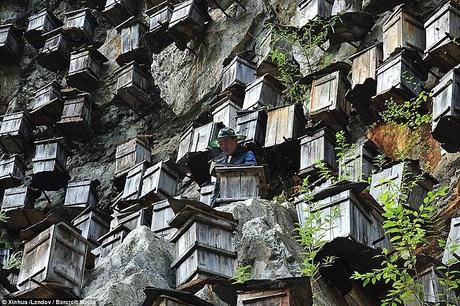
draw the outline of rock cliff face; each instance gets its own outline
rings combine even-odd
[[[153,135],[152,162],[170,159],[175,160],[181,134],[189,123],[195,120],[204,121],[210,117],[210,106],[219,92],[224,60],[248,49],[256,54],[255,61],[258,65],[268,56],[271,37],[268,29],[270,21],[287,26],[299,26],[295,0],[240,0],[246,8],[233,4],[226,12],[227,16],[217,9],[210,12],[212,19],[203,38],[191,44],[192,51],[179,51],[173,43],[152,59],[151,69],[156,93],[160,98],[157,104],[141,114],[121,105],[115,105],[112,100],[116,90],[116,71],[119,67],[115,60],[120,51],[120,37],[114,27],[107,23],[99,11],[94,11],[99,24],[96,34],[96,45],[109,61],[104,66],[101,87],[91,94],[93,105],[93,128],[95,136],[86,143],[70,142],[66,147],[68,151],[67,168],[72,179],[98,179],[101,183],[98,189],[99,206],[108,208],[118,194],[112,183],[115,169],[115,150],[117,145],[139,134]],[[174,248],[171,243],[155,234],[145,227],[139,227],[131,232],[95,269],[87,273],[83,290],[83,299],[103,305],[137,305],[145,299],[142,290],[147,286],[175,288],[174,274],[169,267],[174,258]],[[254,199],[227,205],[218,209],[233,214],[239,222],[235,238],[239,264],[252,266],[252,277],[260,279],[299,276],[302,249],[295,240],[296,212],[288,205],[281,205],[271,201]],[[54,80],[66,86],[65,72],[52,73],[36,63],[37,50],[26,43],[19,63],[0,68],[0,110],[1,114],[30,109],[35,90]],[[441,154],[440,145],[430,138],[430,153],[415,147],[410,153],[410,157],[424,160],[434,176],[444,185],[449,186],[450,194],[443,202],[448,218],[458,214],[460,203],[459,198],[460,154]],[[29,15],[48,7],[59,19],[64,20],[64,13],[82,7],[74,0],[0,0],[0,24],[14,23],[19,27],[26,29]],[[309,67],[301,58],[297,58],[304,74],[320,66],[320,61],[328,54],[336,61],[343,60],[349,62],[349,56],[356,52],[356,46],[345,43],[318,48]],[[345,297],[324,280],[318,285],[315,305],[356,305],[358,298],[352,293]],[[392,151],[397,144],[387,137],[391,127],[381,125],[368,134],[383,150]],[[439,5],[439,0],[410,0],[411,10],[423,20]],[[360,46],[369,44],[382,36],[382,24],[389,12],[375,18],[376,23],[362,42],[355,42]],[[353,117],[349,129],[353,139],[365,136],[369,126]],[[197,186],[186,178],[182,182],[182,196],[198,199]],[[42,139],[59,135],[59,131],[54,127],[34,129],[34,139]],[[205,288],[196,295],[217,305],[225,305],[212,291]],[[47,193],[53,205],[62,206],[64,190]],[[31,155],[25,157],[28,175],[32,170]],[[405,134],[397,132],[397,142],[404,146]],[[47,200],[43,195],[40,200],[43,205]]]

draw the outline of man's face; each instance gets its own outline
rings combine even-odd
[[[225,138],[219,139],[219,146],[222,151],[227,155],[234,155],[232,154],[236,152],[238,141],[236,138],[232,138],[228,137],[230,138]]]

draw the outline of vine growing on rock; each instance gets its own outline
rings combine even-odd
[[[309,180],[307,176],[304,180],[302,188],[303,194],[303,200],[305,203],[307,208],[305,221],[303,219],[303,225],[299,225],[295,228],[298,235],[297,240],[304,249],[302,266],[301,271],[302,274],[309,277],[311,285],[313,285],[320,279],[320,268],[330,266],[337,258],[333,256],[327,256],[319,262],[316,257],[321,248],[330,240],[327,239],[329,231],[334,227],[334,220],[338,218],[340,214],[338,207],[334,207],[329,214],[324,215],[319,208],[317,203],[313,202],[313,196],[309,189]]]
[[[408,173],[404,173],[400,188],[388,180],[389,188],[381,194],[380,200],[384,207],[384,215],[383,227],[390,240],[393,249],[383,249],[381,255],[382,259],[381,266],[366,273],[355,272],[352,278],[362,281],[364,286],[383,282],[391,287],[382,301],[381,306],[394,306],[414,302],[424,305],[424,296],[423,285],[417,279],[422,271],[420,265],[420,250],[429,245],[433,238],[437,238],[438,232],[434,227],[439,209],[437,202],[447,194],[447,188],[440,188],[427,194],[423,201],[418,208],[409,207],[409,192],[416,188],[421,178]],[[442,274],[441,283],[445,286],[446,292],[438,297],[445,303],[451,303],[448,291],[459,287],[460,279],[453,277],[454,272],[448,267],[458,264],[458,260],[445,267],[437,267]]]
[[[293,51],[298,52],[301,57],[305,59],[310,72],[312,72],[312,67],[311,58],[315,49],[322,46],[327,40],[330,32],[340,16],[334,16],[327,19],[314,19],[304,26],[301,30],[283,27],[273,24],[269,25],[272,38],[270,45],[271,51],[269,56],[272,62],[276,64],[278,68],[280,80],[287,86],[284,102],[286,104],[291,104],[296,103],[303,104],[308,102],[309,96],[310,85],[303,84],[301,81],[303,77],[299,64],[294,58]],[[334,59],[329,55],[325,55],[321,62],[324,65],[329,65]]]

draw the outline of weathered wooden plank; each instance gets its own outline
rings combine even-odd
[[[236,201],[251,198],[259,198],[264,196],[264,189],[266,184],[265,171],[263,166],[247,166],[245,167],[216,167],[216,172],[217,182],[220,186],[220,193],[218,201],[225,202],[231,200]]]
[[[115,72],[117,75],[117,90],[116,97],[126,105],[134,109],[141,109],[154,104],[151,96],[154,86],[154,82],[151,74],[147,66],[137,64],[136,62],[130,62]]]
[[[330,128],[326,126],[319,127],[307,130],[307,135],[300,137],[301,155],[299,174],[304,175],[310,175],[317,170],[315,165],[319,162],[323,163],[328,167],[333,170],[337,168],[335,149],[335,138]]]
[[[150,201],[156,201],[165,199],[176,195],[177,189],[178,180],[178,176],[166,163],[162,161],[151,167],[146,170],[142,178],[142,188],[140,196],[142,199]]]
[[[448,238],[446,242],[446,247],[444,251],[442,260],[443,264],[447,265],[451,265],[459,261],[460,255],[460,247],[458,247],[460,244],[460,217],[452,218],[451,221],[449,233]]]
[[[317,17],[326,18],[331,16],[334,0],[297,0],[298,7],[299,21],[299,26],[304,26],[313,19]]]
[[[413,49],[423,52],[425,49],[426,42],[425,35],[425,30],[422,23],[415,18],[409,11],[405,9],[404,5],[399,5],[383,24],[383,60],[387,59],[404,48]]]
[[[53,81],[36,91],[32,106],[32,109],[30,113],[30,116],[34,125],[49,125],[53,124],[58,121],[62,113],[63,107],[63,99],[61,93],[62,88],[60,84],[55,81]]]
[[[91,92],[99,87],[101,83],[100,78],[102,70],[103,64],[108,61],[97,49],[90,47],[84,49],[78,50],[71,53],[69,70],[66,77],[68,85],[83,91]]]
[[[36,58],[36,62],[43,67],[51,71],[56,72],[61,71],[67,68],[70,60],[70,55],[71,45],[66,37],[62,32],[62,28],[58,28],[51,31],[46,34],[46,39],[43,47]]]
[[[64,295],[64,290],[68,290],[78,297],[83,283],[83,277],[87,251],[88,251],[88,244],[86,240],[69,226],[62,222],[52,226],[25,244],[22,263],[19,274],[18,281],[19,295],[26,293],[36,292],[36,297],[60,297],[60,293]],[[33,277],[37,281],[61,289],[51,292],[44,292],[42,287],[29,279]]]
[[[65,20],[63,28],[63,32],[74,42],[80,44],[86,43],[87,44],[92,44],[95,30],[98,25],[96,18],[92,14],[90,8],[85,8],[77,10],[68,12],[65,13]]]
[[[372,179],[370,193],[376,201],[383,205],[381,196],[384,192],[389,191],[395,193],[398,198],[400,193],[400,189],[403,183],[408,184],[413,178],[415,176],[421,173],[421,171],[417,163],[408,161],[395,164],[387,167],[381,171],[372,175]],[[407,206],[417,209],[423,202],[423,199],[426,195],[428,191],[432,190],[436,180],[427,174],[417,183],[418,184],[407,193]]]
[[[144,37],[148,43],[153,53],[156,54],[160,53],[165,47],[169,45],[172,41],[167,32],[168,27],[172,16],[173,10],[173,3],[168,1],[164,1],[159,4],[146,11],[146,13],[149,17],[149,28]]]
[[[264,147],[267,148],[282,144],[286,141],[296,139],[303,134],[305,127],[306,120],[303,114],[303,112],[298,105],[294,104],[291,105],[283,106],[272,109],[267,113],[267,129]]]
[[[93,249],[100,245],[98,241],[100,237],[106,234],[109,230],[109,224],[110,216],[103,213],[90,206],[74,219],[72,220],[72,224],[75,228],[79,230],[82,236],[90,242],[91,249]]]
[[[237,128],[237,121],[238,111],[242,109],[233,98],[227,95],[225,98],[217,102],[214,109],[212,113],[213,115],[213,122],[216,123],[221,122],[227,127],[236,130]]]
[[[204,31],[205,25],[210,18],[207,11],[208,7],[207,1],[199,0],[188,0],[174,5],[173,13],[168,27],[168,31],[173,39],[178,49],[183,51],[186,47],[187,43]]]
[[[22,55],[23,43],[21,37],[22,32],[12,24],[5,24],[0,26],[0,63],[3,65],[11,65],[19,61]]]
[[[338,127],[339,129],[348,122],[348,118],[351,108],[345,97],[346,93],[350,87],[350,83],[340,70],[320,78],[313,81],[310,97],[309,112],[311,119],[315,122],[323,121],[333,127]]]
[[[131,62],[134,61],[140,64],[144,64],[149,65],[152,63],[152,53],[148,47],[147,43],[144,38],[145,33],[147,33],[147,27],[144,23],[137,21],[134,16],[127,20],[116,27],[121,39],[121,48],[116,60],[119,65],[122,66]]]
[[[0,141],[6,152],[19,154],[28,152],[30,149],[30,144],[32,136],[32,129],[28,115],[24,112],[18,112],[4,115],[0,128]]]
[[[433,90],[433,110],[432,114],[433,118],[432,127],[432,134],[434,138],[440,142],[447,151],[452,152],[456,152],[460,145],[460,135],[456,132],[457,128],[460,124],[460,105],[459,101],[460,93],[460,71],[456,68],[447,73],[440,81],[438,85]]]
[[[70,178],[67,172],[66,165],[66,154],[60,142],[61,138],[55,138],[51,139],[43,140],[35,142],[36,148],[35,155],[32,160],[33,164],[33,174],[32,181],[33,185],[42,190],[57,190],[67,185],[67,182]]]
[[[135,14],[136,8],[139,2],[136,0],[107,0],[105,4],[104,10],[102,12],[105,18],[114,26],[118,25],[129,18]]]
[[[59,27],[63,24],[52,12],[46,9],[43,9],[28,18],[28,24],[27,29],[24,35],[26,39],[31,45],[37,49],[43,47],[45,40],[43,34],[51,31]]]
[[[245,86],[250,83],[256,79],[256,68],[255,64],[239,56],[235,56],[224,68],[222,76],[222,91],[226,91],[234,89],[239,90],[243,90],[247,87]]]
[[[258,147],[264,146],[265,142],[266,133],[267,125],[267,114],[265,110],[254,110],[250,111],[243,111],[238,113],[237,120],[237,128],[238,134],[245,136],[245,140],[243,142],[246,144],[252,143]]]
[[[164,200],[159,202],[153,203],[153,212],[151,230],[165,238],[170,239],[177,231],[177,229],[173,228],[169,225],[169,221],[175,217],[175,214],[170,205],[168,200]]]
[[[144,161],[150,163],[151,159],[151,150],[146,142],[139,137],[135,137],[117,146],[115,157],[115,176],[119,176],[125,174],[129,169],[138,164]]]
[[[253,109],[265,106],[277,106],[281,98],[282,91],[285,89],[285,86],[278,80],[273,77],[269,74],[265,74],[251,82],[246,87],[244,100],[242,109],[246,110]]]

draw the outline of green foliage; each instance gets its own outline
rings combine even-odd
[[[337,182],[337,179],[333,174],[331,170],[324,162],[318,161],[317,161],[315,165],[320,175],[320,177],[326,180],[329,180],[333,183]]]
[[[299,65],[293,58],[292,52],[287,50],[294,49],[300,53],[300,55],[306,59],[311,72],[310,58],[314,50],[326,42],[328,34],[337,20],[338,16],[335,16],[329,19],[314,19],[301,30],[290,28],[286,28],[271,24],[269,26],[272,34],[270,60],[278,66],[280,80],[287,86],[286,94],[284,100],[284,104],[305,103],[309,100],[309,94],[310,86],[301,83],[302,75]],[[325,55],[322,60],[323,65],[333,61],[333,57]]]
[[[422,177],[404,173],[401,187],[390,184],[389,188],[381,195],[380,200],[384,206],[384,218],[383,227],[392,244],[393,250],[384,249],[382,253],[383,259],[381,267],[366,273],[355,272],[353,278],[362,281],[364,286],[382,281],[392,287],[382,301],[382,306],[391,305],[398,305],[413,302],[423,303],[423,289],[421,284],[413,278],[419,274],[417,267],[417,250],[421,247],[428,244],[434,233],[432,226],[438,212],[437,201],[447,194],[447,188],[442,188],[429,192],[417,209],[408,208],[408,192],[414,189]],[[453,277],[452,272],[444,273],[442,278],[445,285],[452,289],[460,286],[460,280]]]
[[[428,124],[432,121],[432,117],[431,112],[424,114],[421,112],[422,106],[427,104],[428,100],[431,98],[431,94],[426,92],[427,91],[422,91],[417,97],[405,102],[401,104],[396,102],[392,99],[386,101],[386,110],[381,113],[382,118],[386,123],[390,123],[407,127],[414,130],[423,125]]]
[[[287,201],[286,197],[284,193],[280,193],[282,194],[277,195],[272,198],[272,201],[277,203],[281,204]]]
[[[304,259],[302,263],[301,273],[306,276],[310,277],[310,282],[313,284],[318,280],[320,276],[319,272],[320,268],[333,264],[336,258],[332,256],[324,258],[321,262],[316,259],[317,252],[330,240],[327,239],[328,233],[334,226],[334,220],[340,216],[340,211],[338,207],[334,207],[328,215],[324,215],[312,201],[313,198],[310,192],[306,191],[303,199],[305,202],[308,209],[303,225],[299,225],[295,228],[298,234],[297,240],[304,249]],[[303,186],[309,186],[308,178],[305,178]]]
[[[10,257],[7,264],[7,269],[15,268],[19,268],[21,266],[23,253],[22,251],[18,251],[20,252],[16,252],[10,256]]]
[[[251,265],[244,265],[242,266],[240,265],[236,268],[235,275],[233,278],[233,284],[243,284],[249,280],[250,280],[251,276]]]

